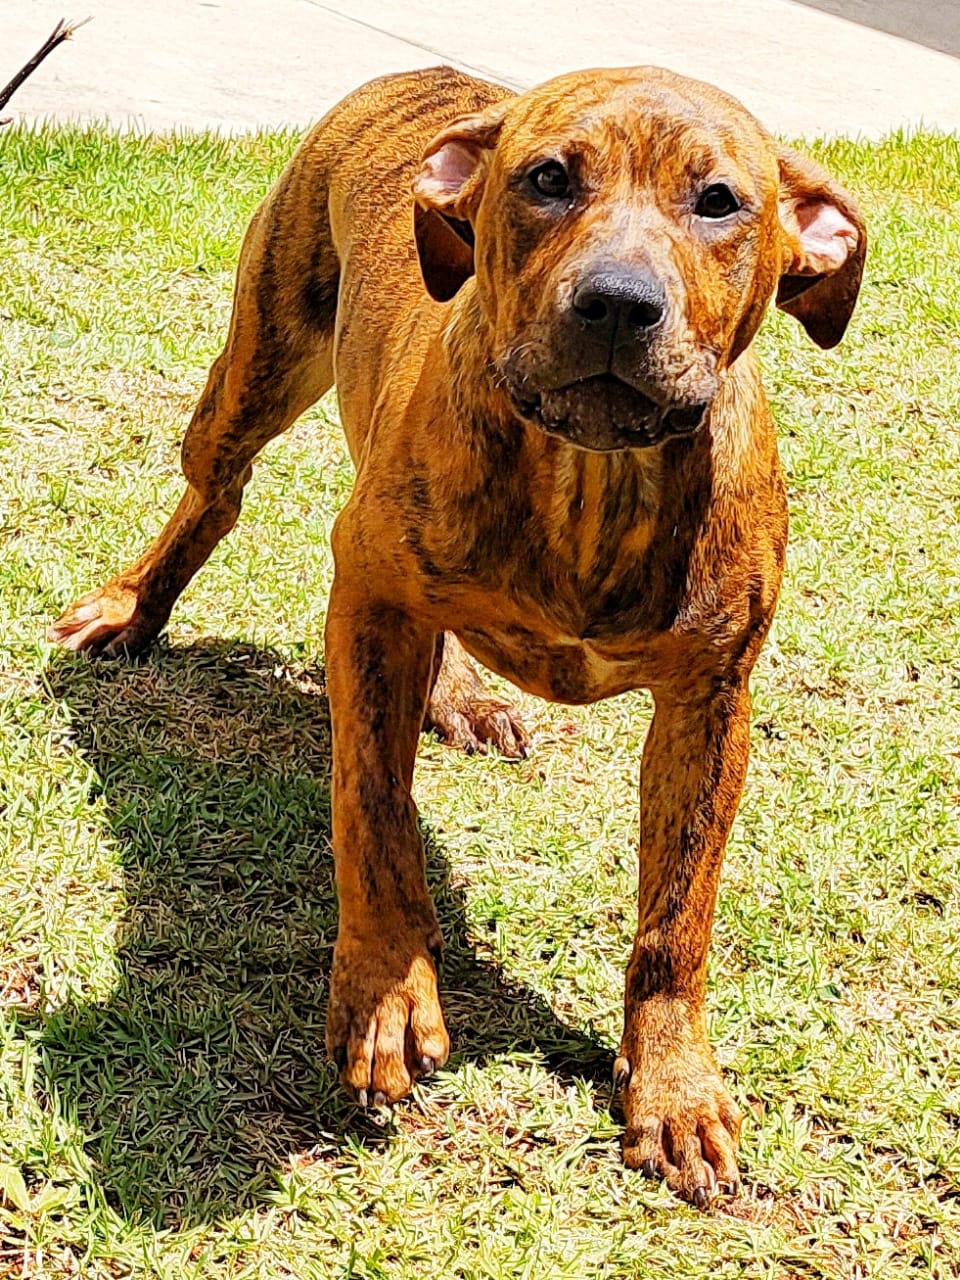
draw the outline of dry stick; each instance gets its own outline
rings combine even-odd
[[[87,18],[80,22],[68,22],[62,19],[40,49],[19,71],[0,93],[0,110],[4,107],[26,78],[34,71],[53,49],[73,35],[76,30],[91,19]],[[10,118],[0,119],[0,126],[10,122]]]

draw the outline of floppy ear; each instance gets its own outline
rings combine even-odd
[[[497,104],[482,113],[462,118],[448,127],[429,144],[413,186],[416,203],[414,211],[414,233],[421,270],[428,292],[437,301],[449,301],[474,271],[473,222],[482,194],[490,153],[498,139],[505,111],[505,105]]]
[[[780,150],[780,214],[783,248],[783,266],[776,299],[777,306],[800,321],[813,341],[823,348],[833,347],[840,341],[854,310],[860,286],[866,250],[866,228],[853,198],[817,164],[788,149]]]

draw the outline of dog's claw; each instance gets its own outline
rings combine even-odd
[[[445,744],[459,749],[468,755],[487,754],[491,746],[505,759],[519,760],[527,757],[530,738],[519,722],[505,708],[489,714],[481,707],[468,706],[461,710],[449,705],[432,702],[427,722]]]
[[[428,1078],[433,1075],[436,1069],[436,1064],[434,1059],[429,1056],[424,1056],[420,1062],[420,1070],[422,1078]]]
[[[631,1065],[628,1059],[621,1057],[615,1061],[612,1076],[613,1092],[619,1094],[628,1086],[631,1075]]]
[[[653,1159],[646,1159],[641,1166],[641,1173],[644,1178],[653,1179],[658,1177],[658,1169],[656,1163]]]
[[[705,1210],[708,1206],[710,1202],[710,1197],[707,1188],[703,1186],[698,1186],[693,1190],[692,1197],[692,1204],[699,1210]]]
[[[327,1044],[332,1056],[343,1046],[344,1064],[339,1077],[361,1107],[378,1113],[407,1097],[426,1064],[433,1071],[445,1062],[449,1053],[449,1039],[440,1005],[435,968],[427,953],[438,937],[412,937],[399,943],[394,951],[378,946],[379,938],[351,935],[338,937],[333,960],[327,1018]]]

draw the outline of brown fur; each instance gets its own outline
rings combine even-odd
[[[852,200],[816,166],[781,150],[741,106],[718,91],[651,68],[570,75],[520,97],[445,68],[375,81],[341,103],[312,132],[256,215],[245,238],[227,346],[213,367],[183,446],[187,492],[160,538],[135,565],[69,609],[51,631],[65,646],[92,652],[143,648],[163,626],[179,593],[235,521],[254,455],[335,382],[358,480],[333,534],[336,570],[325,633],[333,730],[333,837],[340,908],[328,1021],[328,1046],[361,1102],[396,1101],[449,1054],[434,965],[441,934],[427,888],[411,779],[424,710],[449,739],[473,750],[490,740],[516,755],[526,743],[510,708],[487,697],[463,650],[534,694],[579,704],[645,686],[657,704],[642,759],[638,928],[626,983],[624,1034],[616,1071],[626,1114],[625,1159],[702,1205],[717,1186],[736,1187],[739,1113],[724,1087],[707,1038],[704,1009],[706,960],[722,856],[746,771],[750,710],[748,678],[776,607],[786,540],[786,504],[774,433],[750,341],[773,295],[824,346],[839,340],[856,298],[866,237]],[[598,263],[652,282],[666,300],[663,318],[638,337],[595,338],[568,303],[572,288]],[[569,201],[543,200],[530,187],[531,166],[559,155],[573,177]],[[697,192],[719,179],[737,188],[744,206],[725,223],[698,213]]]

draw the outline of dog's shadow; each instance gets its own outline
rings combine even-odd
[[[46,1019],[43,1041],[49,1083],[87,1135],[87,1150],[107,1198],[119,1212],[167,1226],[220,1219],[259,1204],[292,1153],[319,1146],[335,1150],[345,1142],[390,1141],[344,1097],[323,1052],[326,978],[337,923],[329,839],[329,722],[322,672],[290,672],[271,651],[215,642],[159,650],[142,666],[57,658],[48,673],[53,691],[70,709],[75,745],[93,768],[95,797],[123,858],[124,932],[115,942],[117,973],[106,1000],[67,1006]],[[462,893],[453,887],[442,848],[428,836],[428,869],[445,937],[444,1002],[455,1048],[450,1066],[520,1051],[538,1053],[560,1076],[589,1079],[605,1092],[611,1056],[600,1044],[561,1024],[541,996],[505,981],[500,970],[479,958],[469,939]]]

